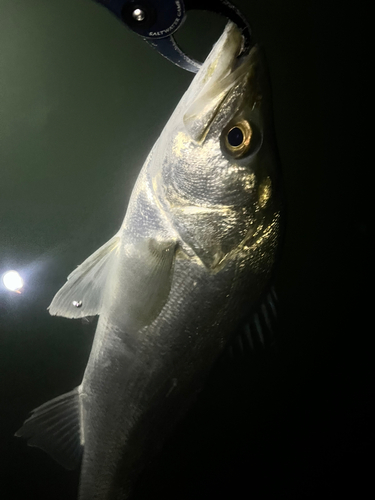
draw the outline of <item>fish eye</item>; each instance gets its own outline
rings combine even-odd
[[[253,130],[251,124],[246,120],[242,120],[238,122],[233,124],[224,130],[224,134],[223,140],[225,149],[232,157],[237,158],[244,156],[252,148],[253,142]]]
[[[229,131],[227,135],[227,139],[229,146],[234,147],[232,148],[238,147],[243,143],[244,137],[243,132],[240,127],[234,127],[229,130]]]

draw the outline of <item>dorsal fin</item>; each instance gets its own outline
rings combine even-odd
[[[242,325],[238,332],[226,350],[231,358],[243,357],[248,351],[249,353],[260,347],[265,348],[271,347],[275,345],[274,330],[276,325],[277,315],[277,296],[274,287],[271,287],[264,299],[246,323]]]

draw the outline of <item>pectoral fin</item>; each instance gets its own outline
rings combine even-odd
[[[146,239],[134,245],[124,249],[125,254],[124,258],[119,258],[118,278],[116,287],[120,287],[119,291],[115,289],[111,291],[111,297],[119,297],[111,305],[123,315],[122,321],[128,331],[141,328],[149,324],[157,317],[168,298],[172,282],[174,258],[177,245],[175,241],[158,241],[154,239]]]
[[[112,262],[117,253],[120,237],[116,235],[112,238],[89,257],[68,276],[67,282],[57,293],[53,299],[48,309],[51,315],[62,316],[68,318],[80,318],[100,314],[103,302],[103,292]]]

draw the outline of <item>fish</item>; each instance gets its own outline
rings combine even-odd
[[[15,435],[28,439],[28,445],[39,447],[69,470],[81,466],[78,500],[125,500],[131,496],[140,473],[148,462],[158,454],[177,422],[182,419],[201,391],[213,365],[242,324],[246,324],[250,313],[264,298],[271,284],[279,254],[283,223],[283,200],[280,168],[273,125],[271,92],[262,48],[255,44],[248,54],[240,56],[243,36],[233,23],[229,23],[187,89],[145,161],[132,192],[124,220],[118,232],[72,272],[49,306],[49,314],[69,318],[99,317],[91,351],[81,384],[76,388],[36,408]]]

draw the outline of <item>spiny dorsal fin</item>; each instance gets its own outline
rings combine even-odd
[[[241,357],[247,352],[251,352],[260,346],[263,348],[274,345],[274,330],[277,317],[276,305],[277,303],[277,296],[274,287],[271,287],[268,293],[263,301],[250,318],[241,328],[228,347],[228,352],[231,358]]]
[[[80,464],[83,448],[83,436],[80,423],[81,407],[79,387],[74,390],[53,399],[33,410],[30,418],[25,421],[23,425],[15,434],[18,437],[26,438],[29,446],[37,447],[47,452],[50,456],[67,469],[76,469]]]
[[[110,267],[119,244],[120,236],[116,235],[106,243],[89,257],[68,276],[67,282],[57,293],[53,299],[48,309],[51,315],[62,316],[68,318],[80,318],[100,314],[103,301],[103,293]]]

